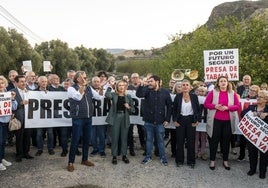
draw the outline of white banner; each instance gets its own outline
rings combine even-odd
[[[12,115],[12,107],[11,96],[11,92],[7,92],[3,93],[0,93],[0,116],[3,116]]]
[[[27,96],[29,100],[29,104],[25,106],[26,115],[25,120],[25,127],[28,128],[51,127],[60,127],[71,126],[71,120],[69,110],[69,102],[67,96],[67,92],[58,92],[28,91]],[[93,100],[94,109],[93,118],[93,125],[102,125],[107,124],[105,121],[108,114],[111,103],[109,99],[105,98],[101,100]],[[142,119],[141,104],[143,99],[136,97],[135,91],[128,91],[132,98],[135,110],[135,112],[130,116],[130,120],[132,124],[138,124],[143,125],[144,123]],[[196,130],[202,132],[206,132],[206,110],[203,105],[204,103],[205,97],[198,96],[201,110],[202,112],[202,119],[198,126]],[[238,126],[241,111],[246,108],[251,104],[253,104],[257,101],[255,100],[240,99],[241,109],[238,113],[236,123]],[[166,128],[176,129],[171,120],[170,123]],[[241,134],[241,133],[237,125],[235,134]],[[174,99],[175,95],[171,94],[172,102]]]
[[[244,136],[261,151],[264,153],[268,150],[268,124],[266,124],[263,120],[256,116],[254,116],[252,111],[249,111],[241,120],[238,127]]]
[[[25,106],[26,115],[25,120],[25,128],[56,127],[62,127],[71,126],[71,120],[69,110],[70,105],[67,96],[67,92],[60,92],[28,91],[28,96],[29,104]],[[111,103],[109,99],[105,98],[101,100],[93,100],[94,110],[92,122],[93,125],[102,125],[107,124],[105,121],[108,114]],[[140,109],[141,109],[141,99],[136,97],[135,92],[129,91],[128,92],[132,97],[134,105],[135,111],[130,117],[131,123],[135,124],[139,124],[143,125],[142,116]]]
[[[239,79],[239,64],[238,49],[225,49],[221,50],[207,50],[203,52],[204,56],[204,71],[205,81],[208,82],[215,82],[219,76],[225,76],[227,77],[229,81],[238,81]]]

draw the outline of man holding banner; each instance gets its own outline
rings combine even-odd
[[[242,111],[242,120],[240,121],[239,128],[240,130],[247,140],[247,144],[248,148],[250,164],[250,169],[247,174],[251,176],[255,174],[258,161],[258,153],[260,153],[259,170],[259,178],[264,179],[266,176],[267,167],[268,163],[268,104],[267,106],[268,98],[268,91],[262,90],[258,93],[257,104],[251,105],[246,109]]]

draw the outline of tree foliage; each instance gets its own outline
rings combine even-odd
[[[32,62],[33,70],[39,75],[44,75],[43,68],[43,61],[50,61],[53,67],[52,72],[58,74],[62,78],[66,78],[66,72],[71,69],[74,70],[82,70],[86,71],[88,75],[92,75],[95,71],[101,69],[109,71],[113,70],[115,61],[112,55],[106,51],[102,49],[94,49],[94,50],[86,48],[82,46],[73,49],[69,47],[67,43],[60,40],[53,40],[41,43],[33,48],[31,46],[25,38],[15,30],[11,29],[7,31],[2,27],[0,27],[0,61],[1,65],[0,70],[0,74],[7,76],[9,71],[13,69],[21,73],[20,69],[22,65],[22,61],[27,60],[31,60]]]
[[[258,84],[268,81],[268,25],[267,21],[264,17],[252,18],[247,20],[239,21],[234,17],[225,17],[217,22],[212,30],[205,26],[201,26],[191,33],[181,34],[183,33],[175,34],[171,39],[171,43],[165,47],[159,55],[157,60],[154,59],[150,61],[148,59],[144,60],[143,69],[158,74],[163,80],[164,86],[166,86],[174,69],[186,69],[197,70],[199,74],[198,80],[204,80],[204,67],[203,50],[209,50],[239,48],[239,76],[240,80],[245,74],[251,75],[253,83]],[[130,64],[135,61],[133,59],[129,65],[131,69],[124,65],[125,69],[132,70],[132,72],[138,72],[140,68]],[[120,70],[122,65],[117,67]]]

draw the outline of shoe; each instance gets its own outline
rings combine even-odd
[[[127,165],[129,163],[129,159],[125,156],[123,156],[122,159]]]
[[[67,167],[67,169],[69,172],[73,172],[74,171],[74,167],[72,163],[69,163]]]
[[[237,155],[237,152],[235,148],[233,150],[232,148],[232,153],[233,155]]]
[[[7,167],[7,166],[11,166],[12,164],[12,163],[4,159],[2,159],[2,164]]]
[[[215,161],[213,166],[212,166],[210,161],[210,166],[208,167],[212,170],[215,170]]]
[[[188,166],[192,169],[194,169],[195,165],[196,164],[188,164]]]
[[[168,162],[165,160],[161,160],[162,165],[167,166],[168,166]]]
[[[49,155],[54,155],[55,153],[53,149],[49,149],[48,151]]]
[[[61,157],[63,157],[67,156],[68,150],[63,150],[61,154]]]
[[[261,179],[265,179],[266,177],[266,175],[264,174],[260,174],[259,177]]]
[[[133,151],[135,150],[130,150],[130,152],[129,152],[131,156],[135,156],[137,154]]]
[[[229,166],[225,166],[224,162],[223,161],[223,165],[226,170],[230,170],[231,168]]]
[[[38,150],[35,155],[35,156],[39,156],[44,152],[42,150]]]
[[[15,161],[18,162],[22,162],[22,157],[20,156],[16,156],[16,157]]]
[[[257,171],[249,170],[247,173],[247,175],[251,176],[255,174],[256,172]]]
[[[6,170],[6,166],[4,166],[1,162],[0,165],[0,171],[2,171]]]
[[[237,160],[239,162],[243,161],[244,159],[245,161],[245,158],[241,156],[239,156]]]
[[[78,156],[81,156],[83,154],[77,149],[75,154]]]
[[[201,155],[201,159],[205,161],[207,160],[207,157],[205,153]]]
[[[87,166],[95,166],[94,163],[90,162],[92,161],[86,160],[84,161],[82,161],[81,164]]]
[[[145,158],[142,162],[142,164],[147,164],[151,162],[152,161],[151,158]]]
[[[34,157],[30,156],[32,155],[26,154],[24,156],[25,159],[34,159]]]
[[[101,158],[105,158],[106,156],[105,152],[100,152],[100,154]]]
[[[179,162],[177,163],[176,164],[177,167],[182,167],[183,165],[183,163]]]
[[[91,157],[93,157],[97,155],[98,151],[97,150],[93,150],[90,154]]]
[[[112,164],[116,165],[117,163],[117,161],[116,157],[113,157],[112,162]]]

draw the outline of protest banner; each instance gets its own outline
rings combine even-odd
[[[12,115],[12,107],[11,96],[11,92],[7,92],[5,93],[1,93],[0,96],[0,116],[3,116]]]
[[[69,101],[67,96],[67,92],[32,91],[28,91],[28,96],[29,104],[25,106],[25,127],[28,128],[64,127],[72,125],[69,110],[70,106]],[[93,114],[92,125],[102,125],[107,124],[105,121],[109,111],[111,104],[110,100],[106,98],[101,99],[103,100],[93,100],[94,111]],[[128,92],[132,97],[134,105],[135,111],[130,117],[131,123],[136,124],[144,124],[142,120],[141,105],[141,99],[136,97],[135,92],[129,91]]]
[[[258,116],[254,116],[252,111],[249,111],[241,120],[238,127],[241,132],[245,137],[248,140],[254,145],[261,151],[264,153],[268,150],[268,124],[267,124],[261,119]]]
[[[239,79],[239,66],[238,49],[224,49],[222,50],[206,50],[203,52],[204,56],[204,70],[205,82],[215,82],[219,76],[225,76],[227,77],[229,81],[238,81]]]
[[[61,92],[27,91],[27,97],[29,101],[29,104],[25,106],[26,113],[25,122],[25,128],[58,127],[62,127],[71,126],[71,119],[69,111],[70,106],[68,101],[67,92]],[[94,107],[92,123],[94,125],[103,125],[107,124],[105,121],[110,109],[111,103],[109,99],[105,98],[99,100],[93,100],[93,105]],[[141,104],[143,99],[136,97],[136,92],[128,90],[127,93],[131,95],[133,102],[135,111],[130,116],[130,120],[131,124],[138,124],[143,125],[144,123],[142,119],[142,108]],[[202,114],[202,119],[198,126],[197,126],[196,130],[202,132],[206,132],[206,115],[205,111],[204,104],[205,97],[198,96],[201,110]],[[256,99],[240,99],[241,108],[238,113],[236,121],[236,125],[239,123],[239,119],[241,111],[246,108],[251,104],[256,103]],[[175,129],[171,118],[170,124],[164,128]],[[236,127],[234,134],[241,134],[241,133],[237,126]],[[175,95],[171,94],[172,102],[174,99]]]

